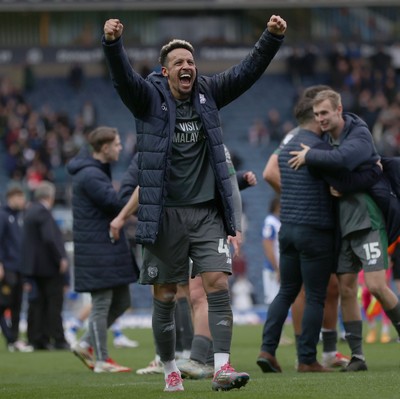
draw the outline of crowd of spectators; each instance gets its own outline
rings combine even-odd
[[[63,202],[67,200],[65,193],[67,175],[65,171],[65,165],[79,150],[86,141],[86,136],[98,123],[97,110],[90,98],[83,101],[77,114],[72,116],[64,111],[55,111],[52,106],[52,99],[35,107],[27,101],[26,89],[23,84],[20,90],[8,77],[0,77],[0,148],[3,179],[10,180],[21,183],[29,196],[41,181],[46,180],[54,182],[57,187],[57,202]],[[132,152],[136,142],[130,133],[126,135],[126,150]],[[125,152],[125,161],[129,162],[130,158]],[[70,83],[68,77],[66,84]]]
[[[378,46],[375,52],[368,58],[363,58],[357,51],[349,54],[338,52],[331,53],[330,66],[331,86],[342,94],[343,105],[345,110],[354,112],[366,121],[374,137],[379,153],[386,156],[400,156],[400,71],[395,68],[391,54],[382,46]]]
[[[86,132],[92,127],[87,124],[84,117],[84,112],[77,116],[73,124],[66,114],[54,112],[49,105],[44,105],[40,111],[34,110],[24,97],[24,93],[13,85],[9,79],[3,77],[0,82],[0,136],[3,143],[5,153],[3,167],[9,179],[23,183],[30,192],[34,190],[41,181],[45,180],[54,181],[54,170],[64,165],[74,155],[83,143]],[[96,121],[92,119],[90,123],[94,125]]]

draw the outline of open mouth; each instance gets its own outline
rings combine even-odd
[[[180,75],[180,82],[185,86],[190,86],[191,82],[191,75],[188,73],[182,73],[184,74]]]

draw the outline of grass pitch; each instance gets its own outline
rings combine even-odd
[[[239,371],[247,371],[252,378],[245,388],[228,392],[212,392],[210,380],[184,380],[185,392],[163,393],[164,383],[162,375],[138,376],[135,372],[115,374],[95,374],[87,369],[73,354],[66,351],[23,353],[9,353],[4,346],[0,349],[0,399],[6,399],[126,399],[190,398],[205,399],[228,395],[234,398],[247,399],[336,399],[340,398],[353,399],[400,399],[400,343],[364,345],[369,371],[356,373],[343,373],[299,374],[294,370],[295,354],[295,345],[283,346],[278,349],[277,356],[283,369],[283,374],[263,374],[255,363],[261,340],[262,325],[255,326],[235,326],[231,358],[233,366]],[[140,347],[133,349],[114,349],[110,340],[110,356],[120,364],[131,367],[135,370],[146,366],[154,356],[152,332],[148,329],[125,330],[128,336],[140,342]],[[346,343],[339,343],[339,350],[346,354],[349,350]],[[291,327],[287,327],[289,336]],[[319,354],[323,350],[319,345]]]

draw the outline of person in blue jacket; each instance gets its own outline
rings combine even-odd
[[[136,281],[137,277],[131,253],[122,230],[120,240],[114,241],[109,234],[109,224],[122,208],[123,204],[119,199],[111,180],[111,162],[117,162],[122,147],[119,134],[116,129],[102,126],[95,129],[88,135],[88,141],[91,147],[91,151],[85,147],[67,164],[67,169],[72,178],[72,198],[74,253],[74,291],[79,292],[90,292],[92,300],[92,309],[89,318],[89,330],[78,343],[72,347],[73,353],[87,366],[95,372],[130,372],[130,368],[118,365],[109,357],[107,347],[107,330],[113,323],[131,304],[129,284]],[[93,357],[93,350],[95,354],[95,361]]]
[[[119,19],[109,19],[104,24],[103,49],[113,83],[122,100],[136,118],[140,193],[136,239],[144,248],[140,283],[154,285],[153,306],[153,331],[164,369],[166,385],[164,391],[183,391],[182,379],[175,361],[174,309],[177,283],[189,281],[188,258],[193,259],[193,274],[201,274],[209,306],[209,323],[214,345],[215,372],[211,388],[215,390],[228,390],[244,386],[249,380],[248,373],[236,372],[230,364],[230,352],[232,332],[232,315],[228,287],[228,276],[231,272],[231,258],[228,244],[235,241],[236,229],[232,201],[232,189],[225,157],[219,113],[219,109],[233,101],[251,87],[262,75],[281,46],[287,22],[279,16],[273,15],[267,23],[267,27],[249,54],[239,64],[211,77],[198,74],[194,58],[194,48],[188,41],[176,39],[163,46],[160,52],[161,71],[152,73],[145,79],[132,68],[123,45],[123,25]]]

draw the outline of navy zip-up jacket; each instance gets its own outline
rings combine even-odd
[[[121,37],[113,42],[106,42],[103,36],[103,48],[113,83],[122,100],[135,117],[138,137],[137,143],[139,155],[138,161],[139,169],[138,183],[140,187],[138,217],[136,240],[140,243],[154,243],[162,220],[164,204],[168,189],[168,180],[171,162],[172,141],[175,128],[176,110],[175,101],[170,91],[167,80],[161,73],[152,73],[145,80],[131,67],[128,57],[123,47]],[[232,190],[224,152],[219,110],[237,98],[252,86],[264,72],[280,47],[284,37],[274,36],[266,30],[247,57],[237,65],[219,74],[209,77],[198,75],[192,93],[192,103],[202,121],[209,151],[210,162],[216,179],[218,201],[221,205],[221,211],[227,234],[235,235],[235,226],[232,199]]]
[[[306,165],[338,170],[342,169],[352,171],[362,165],[371,165],[376,163],[380,158],[373,142],[372,136],[366,123],[356,115],[351,113],[344,113],[343,116],[345,123],[344,127],[339,139],[341,144],[332,151],[327,152],[321,149],[312,149],[306,153]]]

